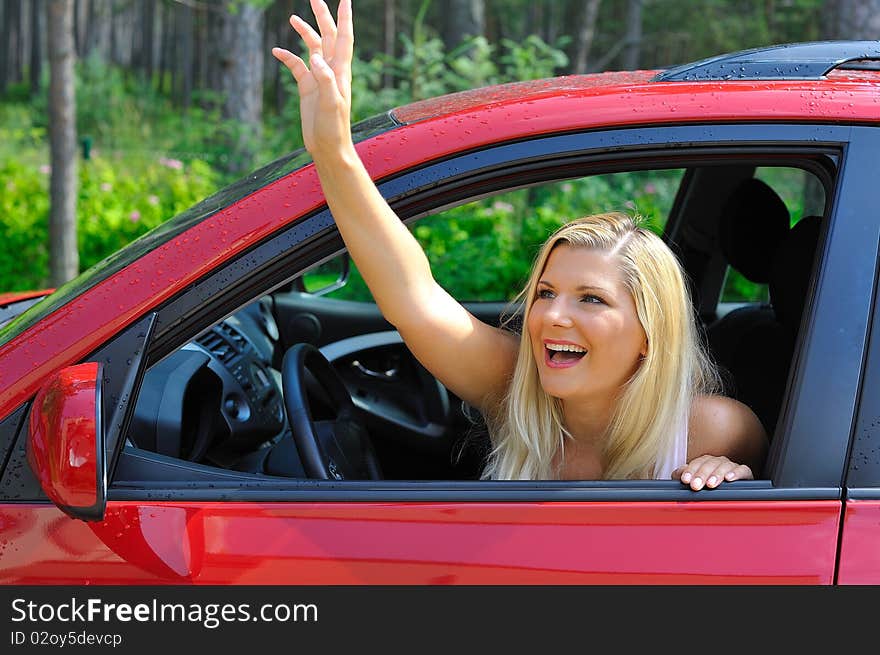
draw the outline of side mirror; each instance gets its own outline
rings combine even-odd
[[[107,474],[104,427],[102,417],[102,396],[103,368],[100,363],[88,362],[62,369],[50,377],[37,393],[30,411],[28,428],[27,459],[47,496],[63,511],[72,517],[87,520],[102,520],[106,506]]]
[[[296,289],[317,296],[322,296],[345,286],[348,280],[350,271],[350,257],[346,252],[329,260],[307,272],[296,281]]]

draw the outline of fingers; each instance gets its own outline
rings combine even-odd
[[[353,57],[354,37],[351,0],[341,0],[338,8],[337,25],[337,31],[335,51],[334,66],[340,91],[345,98],[350,98],[351,72],[351,64]]]
[[[271,51],[273,56],[286,66],[291,72],[298,83],[302,82],[309,72],[307,67],[301,58],[286,50],[275,46]]]
[[[303,40],[311,55],[320,54],[334,73],[339,92],[346,100],[350,97],[351,77],[351,65],[354,41],[351,0],[341,0],[338,12],[339,28],[334,21],[328,6],[324,0],[311,0],[311,6],[318,24],[320,34],[308,23],[297,15],[291,15],[290,24]]]
[[[317,83],[319,94],[319,106],[324,110],[328,112],[335,110],[338,104],[343,102],[337,87],[334,73],[322,56],[316,53],[310,57],[311,69],[312,74]]]
[[[292,27],[303,40],[309,50],[310,54],[318,53],[322,53],[322,43],[321,36],[303,19],[296,15],[291,15],[289,21]]]
[[[754,476],[752,470],[746,465],[739,465],[725,475],[725,481],[742,480],[753,480]]]
[[[336,40],[336,56],[342,61],[351,63],[353,55],[354,36],[351,0],[341,0],[338,9],[338,26]]]
[[[327,4],[324,0],[311,0],[310,4],[317,21],[319,27],[321,39],[322,53],[323,57],[329,62],[333,61],[336,48],[337,28]]]
[[[723,456],[717,456],[704,455],[693,460],[685,466],[677,468],[673,473],[673,479],[678,479],[683,483],[689,485],[692,490],[698,491],[704,488],[714,488],[719,486],[722,482],[740,479],[754,479],[750,468],[745,465],[740,465]]]

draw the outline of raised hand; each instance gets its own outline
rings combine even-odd
[[[315,157],[337,153],[343,148],[351,145],[350,113],[351,105],[351,68],[354,41],[351,0],[340,0],[336,23],[324,0],[311,0],[311,5],[320,33],[316,32],[306,21],[295,15],[290,16],[290,24],[303,40],[309,51],[309,65],[296,55],[282,48],[272,48],[272,54],[288,68],[296,80],[299,91],[303,140],[307,150]]]

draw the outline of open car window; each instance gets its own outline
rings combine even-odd
[[[244,480],[269,478],[311,479],[308,457],[297,444],[297,427],[285,402],[284,354],[296,345],[311,342],[329,359],[359,413],[360,426],[369,435],[382,479],[403,481],[478,480],[491,443],[483,419],[442,386],[414,359],[391,326],[380,316],[354,265],[341,277],[341,255],[305,271],[306,284],[257,299],[152,366],[146,374],[127,443],[143,456],[122,467],[116,479],[149,477],[154,469],[164,475],[205,479],[221,474]],[[571,217],[615,209],[640,214],[650,228],[664,235],[679,255],[702,308],[696,308],[709,346],[725,380],[725,393],[750,405],[772,435],[782,406],[795,348],[801,306],[792,308],[783,327],[769,302],[768,281],[740,283],[751,295],[732,312],[728,306],[732,276],[743,277],[718,230],[753,231],[734,240],[745,250],[764,239],[760,222],[742,214],[743,207],[754,209],[756,200],[735,201],[744,184],[765,184],[780,201],[790,226],[802,216],[810,174],[795,166],[726,165],[722,159],[709,166],[620,171],[532,184],[459,203],[409,224],[431,259],[437,280],[486,323],[497,324],[522,285],[537,248],[550,232]],[[303,380],[318,430],[330,430],[338,408],[327,390],[307,371]],[[809,280],[813,261],[811,250],[802,271],[794,276]],[[301,290],[337,287],[320,295]],[[705,296],[717,299],[707,312]],[[182,467],[167,467],[176,459]]]

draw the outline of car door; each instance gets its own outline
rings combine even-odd
[[[329,481],[251,478],[124,447],[113,470],[105,519],[94,524],[71,520],[43,501],[30,483],[19,483],[21,502],[3,505],[3,521],[13,527],[15,549],[4,551],[3,581],[25,582],[430,584],[739,583],[830,584],[834,580],[842,505],[841,478],[861,373],[873,288],[880,222],[864,213],[865,189],[870,189],[872,156],[879,144],[868,128],[760,124],[623,129],[537,137],[435,162],[381,183],[380,189],[406,221],[477,196],[546,179],[633,166],[639,168],[727,158],[828,160],[834,165],[824,244],[802,329],[788,396],[763,479],[737,482],[712,491],[692,492],[674,481]],[[324,209],[248,253],[248,264],[236,260],[162,306],[148,356],[153,364],[236,307],[340,250],[341,244]],[[21,475],[21,429],[11,463]]]

